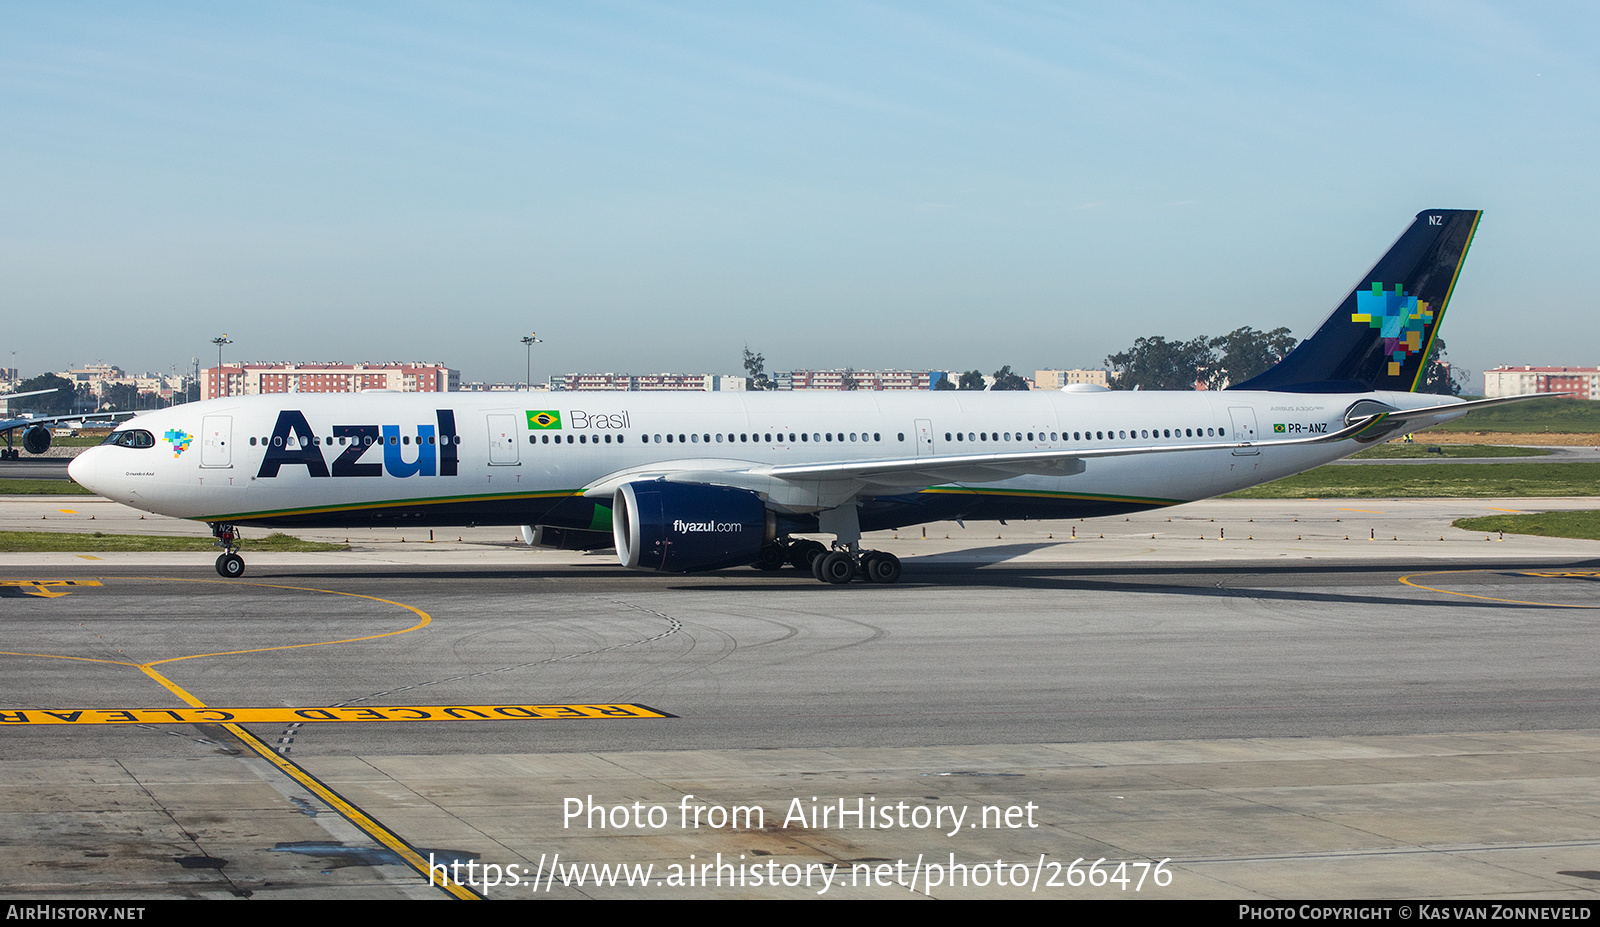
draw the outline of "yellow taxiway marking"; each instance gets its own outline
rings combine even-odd
[[[1491,510],[1513,513],[1519,513],[1525,510],[1494,507],[1485,507]]]
[[[0,587],[19,589],[25,595],[50,598],[60,597],[70,594],[70,587],[101,586],[99,581],[87,580],[8,580],[0,582]]]
[[[74,510],[66,509],[58,509],[58,512],[66,514],[78,514],[78,512]]]
[[[1600,608],[1600,606],[1560,603],[1538,602],[1472,594],[1423,585],[1410,581],[1415,577],[1471,573],[1500,572],[1494,570],[1477,569],[1467,570],[1437,571],[1433,572],[1407,575],[1399,578],[1399,582],[1417,588],[1457,596],[1481,600],[1551,607],[1586,609]],[[1524,572],[1519,575],[1542,577],[1558,577],[1576,575],[1593,575],[1586,574]]]
[[[1341,508],[1337,510],[1343,511],[1376,514],[1384,514],[1384,511],[1374,510],[1369,510],[1350,508]]]
[[[83,554],[79,554],[75,555],[82,559],[94,561],[99,561],[104,559],[91,555]]]
[[[73,709],[0,708],[0,727],[13,725],[211,723],[277,723],[558,720],[567,719],[671,718],[675,716],[638,704],[523,704],[515,705],[439,705],[421,706],[261,708],[227,708],[198,706],[184,709]]]
[[[439,876],[410,844],[305,770],[283,756],[255,735],[233,721],[219,721],[220,725],[251,750],[325,802],[330,807],[376,841],[394,852],[409,866],[433,885],[459,899],[480,901],[483,896],[467,886]],[[416,624],[401,630],[351,639],[223,652],[227,654],[250,653],[378,639],[419,629],[431,623],[431,616],[415,607],[382,598],[332,590],[219,580],[170,580],[166,581],[246,585],[347,596],[390,604],[411,612],[420,619]],[[137,664],[124,661],[50,654],[0,652],[4,655],[60,659],[135,667],[194,709],[207,709],[204,703],[153,668],[158,664],[225,654],[198,654]]]

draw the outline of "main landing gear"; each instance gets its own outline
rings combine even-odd
[[[859,578],[875,584],[892,584],[900,579],[902,571],[900,560],[891,553],[861,550],[857,544],[828,546],[814,540],[780,538],[762,549],[756,568],[766,571],[778,570],[787,562],[797,570],[810,572],[817,580],[836,585],[845,585]]]
[[[217,559],[215,564],[218,574],[227,578],[236,578],[243,575],[245,568],[244,560],[236,551],[239,538],[235,525],[226,523],[210,523],[217,543],[225,551]]]

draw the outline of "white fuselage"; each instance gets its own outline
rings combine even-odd
[[[1107,514],[1201,499],[1292,475],[1355,452],[1365,446],[1354,441],[1277,447],[1273,443],[1339,431],[1352,404],[1369,399],[1400,409],[1427,408],[1447,399],[1408,393],[1130,392],[955,392],[279,394],[218,399],[140,415],[117,432],[147,431],[154,441],[146,446],[101,445],[78,456],[71,468],[73,479],[111,499],[163,515],[225,523],[347,525],[394,524],[550,524],[607,531],[585,491],[619,471],[651,467],[710,472],[775,466],[1020,452],[1249,443],[1241,447],[1084,459],[1077,473],[931,482],[907,492],[862,492],[856,501],[878,506],[862,520],[865,529],[952,517],[1060,517]],[[790,499],[768,499],[769,506],[800,517],[816,513]],[[1457,416],[1446,413],[1408,426],[1413,431]]]

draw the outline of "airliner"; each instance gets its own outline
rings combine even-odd
[[[516,525],[529,543],[572,549],[614,548],[623,567],[682,573],[749,565],[772,571],[790,565],[830,584],[896,582],[902,566],[893,554],[861,548],[862,532],[944,521],[1101,517],[1174,505],[1265,483],[1342,458],[1400,430],[1416,431],[1516,397],[1471,402],[1415,392],[1481,215],[1480,211],[1424,210],[1312,336],[1267,371],[1222,391],[1115,391],[1079,385],[1056,391],[999,392],[449,393],[272,394],[222,398],[141,414],[70,464],[71,478],[107,498],[151,512],[209,523],[221,549],[216,568],[223,577],[242,576],[241,528]]]
[[[0,460],[16,460],[21,457],[14,445],[15,431],[23,431],[23,447],[30,454],[36,455],[45,453],[51,444],[52,434],[49,425],[60,422],[72,422],[83,423],[91,417],[114,418],[133,413],[114,413],[92,412],[52,416],[31,416],[15,418],[0,418],[0,435],[4,435],[5,447],[0,449]],[[69,386],[28,392],[0,394],[0,404],[8,404],[13,400],[59,392]]]

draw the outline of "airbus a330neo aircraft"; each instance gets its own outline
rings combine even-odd
[[[789,563],[830,583],[897,581],[901,563],[891,554],[861,550],[861,532],[948,519],[1062,518],[1113,515],[1201,499],[1284,477],[1341,458],[1400,429],[1415,430],[1458,418],[1478,403],[1414,393],[1481,214],[1477,211],[1427,210],[1416,220],[1315,333],[1272,369],[1223,391],[1152,392],[1073,388],[1058,392],[952,392],[280,394],[217,399],[139,415],[71,464],[71,477],[108,498],[155,513],[209,522],[224,551],[216,563],[223,576],[240,576],[245,565],[235,549],[239,526],[369,526],[522,525],[528,542],[578,549],[615,548],[624,567],[688,573],[747,564],[775,570]],[[833,535],[832,547],[794,534]]]

